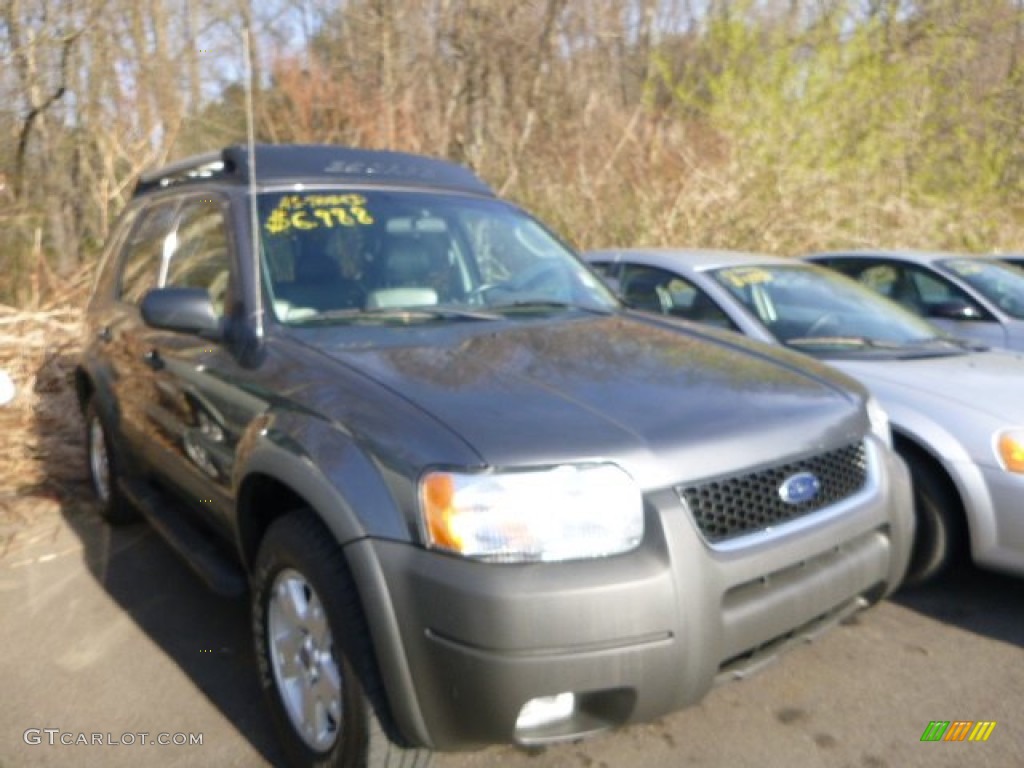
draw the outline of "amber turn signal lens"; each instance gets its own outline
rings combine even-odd
[[[463,546],[460,538],[452,528],[455,511],[453,507],[455,488],[453,477],[445,473],[432,473],[424,478],[421,484],[421,502],[425,517],[427,532],[430,542],[434,546],[459,552]]]
[[[1006,470],[1011,472],[1024,474],[1024,434],[1020,431],[1002,433],[998,441],[998,452],[1001,460]]]

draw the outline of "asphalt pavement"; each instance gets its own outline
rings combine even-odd
[[[37,500],[28,514],[5,512],[0,531],[0,768],[59,766],[118,768],[122,766],[278,766],[281,758],[254,674],[247,602],[212,596],[145,523],[113,530],[98,520],[91,504]],[[1024,580],[971,569],[949,582],[901,593],[813,643],[799,648],[754,678],[717,688],[698,706],[650,724],[634,726],[582,742],[538,750],[497,747],[473,753],[439,756],[437,767],[619,768],[673,766],[878,768],[988,766],[1007,768],[1024,765]],[[925,730],[932,720],[996,721],[987,742],[921,742]]]

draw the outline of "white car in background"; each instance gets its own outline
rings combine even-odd
[[[978,565],[1024,575],[1024,356],[1007,351],[983,351],[941,334],[934,326],[837,272],[801,261],[757,254],[699,250],[598,250],[583,257],[617,287],[623,300],[634,308],[729,329],[762,341],[783,345],[827,362],[866,384],[889,414],[895,448],[909,466],[914,481],[917,533],[908,581],[920,581],[936,575],[969,553]]]

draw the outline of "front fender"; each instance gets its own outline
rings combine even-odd
[[[981,467],[961,440],[941,424],[909,408],[888,406],[883,399],[883,405],[889,414],[894,436],[914,445],[929,456],[938,465],[953,484],[966,517],[972,550],[983,540],[994,539],[995,519],[996,515],[992,498]]]
[[[337,426],[311,415],[298,412],[276,413],[270,412],[253,421],[239,444],[234,482],[236,498],[243,499],[246,482],[256,476],[272,479],[285,486],[308,503],[328,527],[341,546],[359,539],[371,537],[410,542],[418,538],[414,522],[405,515],[396,494],[410,492],[396,479],[394,488],[389,487],[384,478],[382,466],[365,451],[352,436]],[[245,541],[244,531],[239,531],[241,541]]]
[[[373,539],[413,542],[418,538],[414,523],[402,513],[402,505],[396,498],[404,481],[394,479],[390,488],[384,477],[385,468],[338,426],[301,412],[269,413],[254,420],[240,442],[234,488],[240,503],[236,526],[243,557],[250,565],[264,527],[277,515],[290,511],[282,507],[269,516],[244,512],[251,504],[246,500],[247,484],[255,478],[269,478],[299,496],[326,525],[340,546],[345,548],[347,560],[358,589],[377,657],[385,662],[378,666],[398,729],[416,744],[429,744],[429,735],[417,702],[416,691],[392,605],[390,591],[371,543]]]

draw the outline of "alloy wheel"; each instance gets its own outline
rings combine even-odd
[[[269,597],[267,631],[271,664],[279,695],[293,727],[311,749],[320,753],[329,750],[338,738],[341,721],[342,679],[334,654],[333,639],[321,600],[305,577],[295,569],[284,569],[275,577]]]

